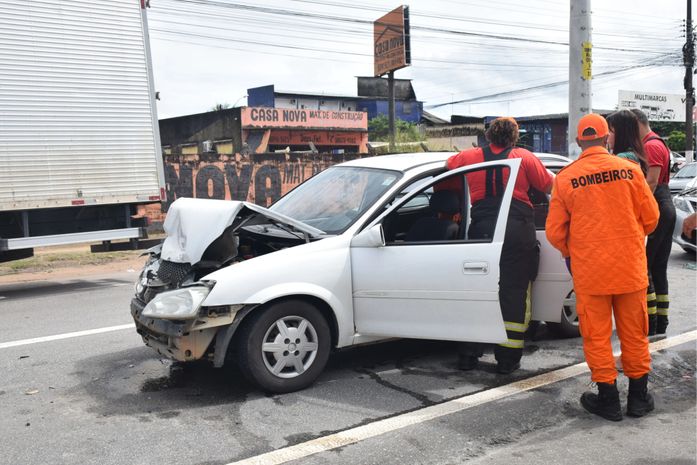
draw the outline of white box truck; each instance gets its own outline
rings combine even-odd
[[[136,241],[144,237],[144,218],[134,219],[138,205],[164,200],[165,186],[148,35],[145,0],[0,0],[0,261],[31,256],[34,247],[92,241]]]

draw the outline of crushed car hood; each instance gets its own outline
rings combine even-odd
[[[166,260],[173,262],[194,264],[200,261],[207,247],[217,238],[234,222],[237,217],[258,214],[272,221],[283,225],[312,237],[323,235],[323,231],[286,216],[257,205],[246,202],[205,199],[179,198],[170,206],[163,226],[167,236],[162,246],[161,257]]]

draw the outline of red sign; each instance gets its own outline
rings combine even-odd
[[[319,128],[324,129],[350,129],[367,131],[368,123],[367,112],[319,110],[270,108],[264,107],[248,107],[241,110],[242,125],[244,129],[262,128],[266,129],[273,128],[286,128],[309,129]]]
[[[374,24],[374,76],[381,76],[387,73],[411,65],[411,59],[409,23],[409,10],[408,6],[401,6],[378,19]]]
[[[311,142],[318,146],[360,146],[364,141],[367,142],[367,134],[359,132],[343,132],[321,131],[299,131],[295,130],[291,131],[276,130],[272,130],[270,135],[269,142],[270,145],[307,145]]]

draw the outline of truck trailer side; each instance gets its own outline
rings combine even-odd
[[[144,218],[133,218],[139,205],[164,200],[165,184],[155,101],[145,0],[0,0],[0,261],[31,255],[32,247],[93,241],[136,240],[145,235]]]

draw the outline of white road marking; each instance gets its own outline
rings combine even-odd
[[[480,405],[508,397],[583,374],[589,371],[586,363],[584,362],[506,385],[464,396],[442,403],[381,420],[302,443],[238,461],[227,465],[276,465],[295,460],[299,460],[312,455],[352,444],[390,432],[465,410]],[[692,341],[697,340],[697,330],[655,342],[650,344],[650,351],[654,352]]]
[[[131,323],[129,324],[121,325],[74,332],[48,336],[0,343],[0,349],[15,347],[53,341],[73,338],[98,334],[134,328],[135,324]]]

